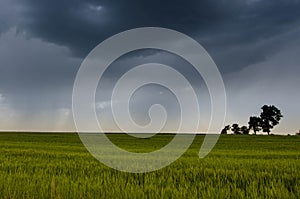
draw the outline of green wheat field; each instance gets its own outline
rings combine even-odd
[[[107,167],[92,157],[87,151],[81,142],[77,134],[49,133],[0,133],[0,198],[36,198],[40,199],[47,198],[300,198],[300,136],[282,136],[222,135],[217,144],[210,154],[202,160],[197,157],[204,135],[198,135],[189,149],[182,157],[169,166],[154,172],[139,174],[124,173]],[[117,145],[130,151],[152,151],[158,149],[166,144],[172,139],[173,135],[157,135],[149,139],[142,139],[134,138],[124,134],[110,134],[109,138]]]

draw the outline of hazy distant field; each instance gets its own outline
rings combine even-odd
[[[109,168],[100,163],[91,156],[84,147],[76,134],[44,134],[0,133],[0,198],[129,198],[256,198],[300,198],[300,136],[236,136],[230,135],[222,136],[212,152],[204,159],[198,159],[198,153],[204,136],[197,136],[193,144],[183,157],[164,169],[146,174],[132,174],[120,172]],[[115,135],[109,135],[115,143],[131,151],[149,151],[154,150],[166,144],[173,137],[170,135],[159,135],[150,139],[138,140],[125,135]]]

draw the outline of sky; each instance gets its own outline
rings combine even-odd
[[[300,83],[300,0],[278,0],[274,1],[262,0],[197,0],[183,1],[169,0],[161,1],[155,0],[151,1],[129,0],[124,1],[106,0],[63,0],[59,1],[41,0],[0,0],[0,130],[53,131],[75,131],[72,113],[72,90],[76,74],[83,60],[93,48],[110,36],[129,29],[143,27],[162,27],[179,31],[193,38],[203,46],[215,62],[222,75],[227,95],[227,112],[225,124],[239,123],[246,126],[250,115],[260,115],[260,107],[265,104],[278,106],[284,116],[279,125],[273,129],[274,133],[292,134],[299,131],[300,105],[299,107],[300,95],[299,89]],[[99,83],[99,92],[102,84],[102,92],[96,93],[96,107],[98,117],[108,131],[119,131],[114,123],[109,108],[111,90],[119,77],[135,65],[154,61],[170,65],[187,76],[198,92],[202,117],[199,131],[206,131],[210,116],[208,92],[201,77],[196,77],[189,63],[168,52],[148,49],[126,54],[114,62]],[[179,118],[178,102],[169,90],[153,84],[137,91],[133,98],[131,108],[132,117],[138,124],[145,125],[150,121],[147,112],[152,104],[159,103],[165,106],[169,116],[164,131],[171,131],[176,128]]]

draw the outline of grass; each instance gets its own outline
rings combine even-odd
[[[198,159],[198,152],[204,137],[199,135],[186,153],[179,159],[169,166],[155,172],[139,174],[124,173],[109,168],[100,163],[89,154],[82,144],[77,134],[2,133],[0,134],[0,198],[300,198],[300,136],[241,136],[229,135],[221,136],[217,144],[211,153],[203,159]],[[119,146],[132,151],[152,151],[164,145],[172,139],[172,135],[159,135],[149,139],[137,139],[121,134],[113,134],[108,137]],[[135,145],[129,145],[133,140]]]

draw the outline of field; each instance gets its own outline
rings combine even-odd
[[[133,174],[116,171],[105,166],[92,157],[83,146],[77,134],[0,133],[0,198],[130,198],[300,198],[300,136],[257,136],[229,135],[221,136],[217,144],[211,153],[203,159],[198,159],[198,153],[204,136],[199,135],[186,153],[178,160],[166,168],[151,173]],[[153,150],[169,142],[173,135],[158,135],[148,139],[137,139],[121,134],[114,134],[109,137],[119,146],[132,151]],[[135,140],[134,145],[130,143]]]

